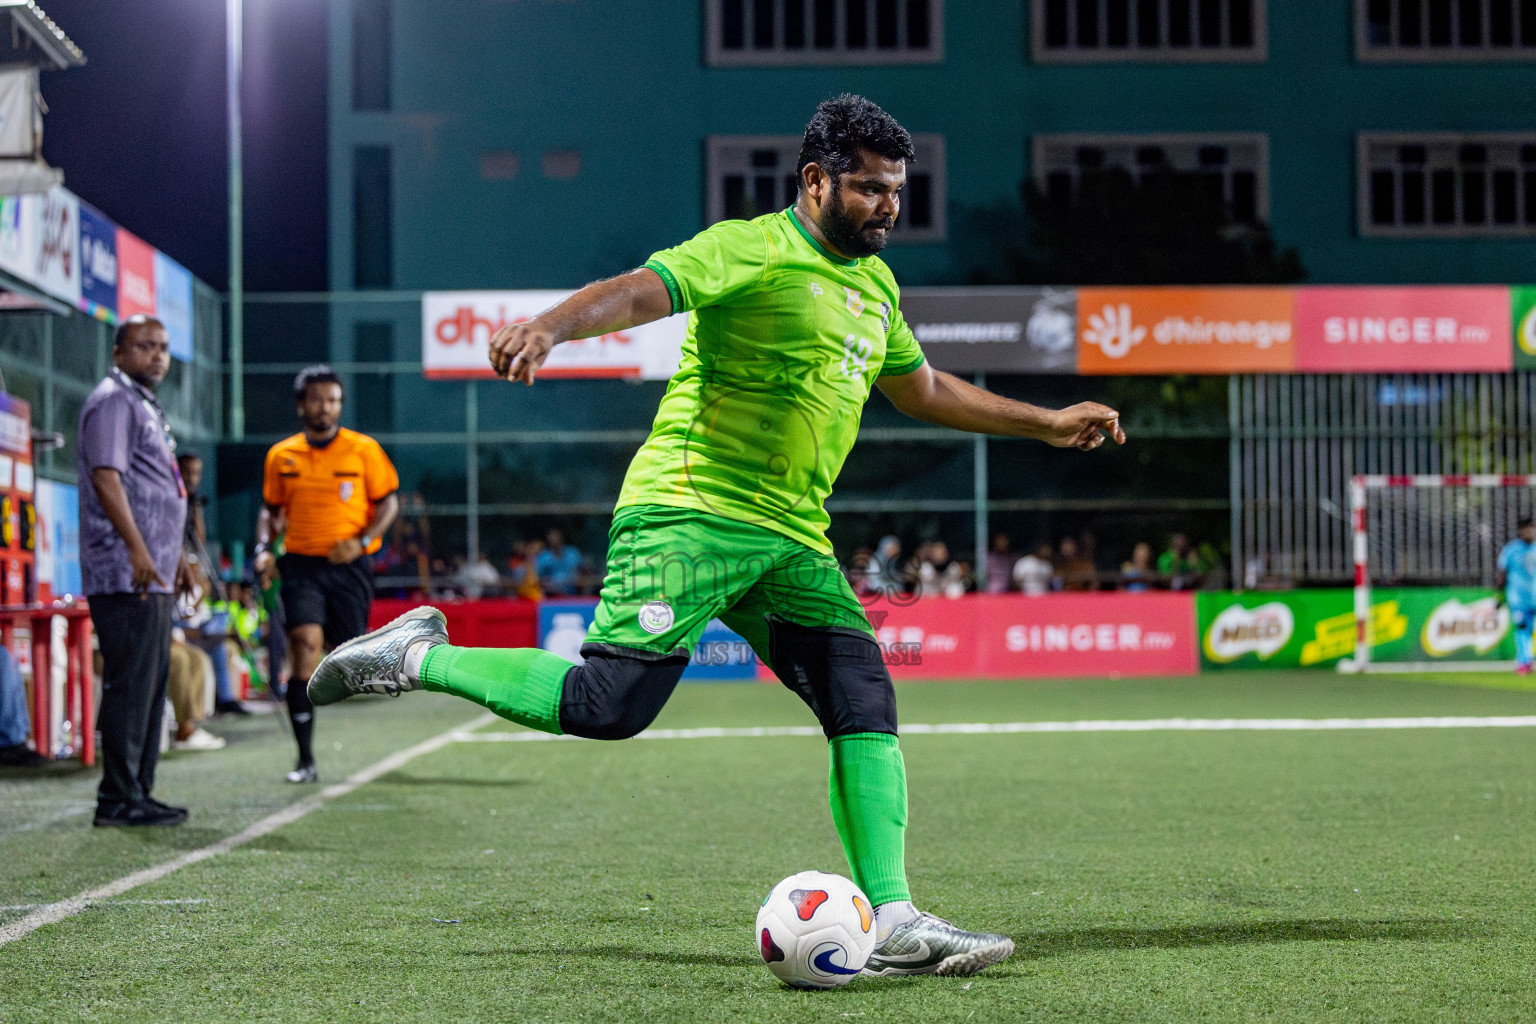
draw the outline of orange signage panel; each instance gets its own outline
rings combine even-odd
[[[1207,374],[1293,372],[1295,365],[1295,290],[1286,288],[1202,287],[1146,287],[1142,288],[1083,288],[1078,291],[1078,367],[1081,374],[1127,375],[1181,373]]]

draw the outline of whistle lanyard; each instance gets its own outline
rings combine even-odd
[[[127,377],[119,368],[114,367],[109,373],[121,386],[126,388],[138,398],[145,410],[159,425],[163,433],[163,438],[172,473],[178,487],[179,496],[184,500],[188,495],[175,454],[177,443],[163,410],[155,399]]]

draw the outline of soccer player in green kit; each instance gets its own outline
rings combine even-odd
[[[662,399],[652,432],[629,467],[615,511],[602,596],[578,665],[538,649],[473,649],[450,646],[441,612],[423,607],[333,651],[313,674],[308,691],[317,705],[359,693],[452,692],[532,729],[600,739],[630,738],[649,726],[671,694],[707,622],[717,617],[745,638],[781,680],[811,706],[830,742],[830,808],[855,880],[875,906],[878,945],[865,974],[971,974],[1010,955],[1014,944],[1004,935],[970,932],[913,908],[905,871],[906,787],[891,680],[867,619],[831,553],[824,502],[851,447],[872,385],[913,418],[955,428],[1093,450],[1108,436],[1123,444],[1118,412],[1093,402],[1054,412],[1002,398],[930,367],[901,315],[895,279],[877,254],[888,241],[913,148],[907,131],[863,97],[845,95],[821,104],[806,130],[799,161],[799,195],[793,208],[747,221],[724,221],[621,276],[589,285],[530,322],[501,329],[491,341],[491,362],[500,377],[530,384],[554,345],[690,312],[681,362]]]

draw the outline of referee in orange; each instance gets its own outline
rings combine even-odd
[[[325,650],[365,633],[373,592],[371,555],[381,547],[381,538],[397,516],[399,479],[395,468],[374,438],[339,426],[344,394],[340,379],[327,365],[305,368],[295,379],[294,390],[302,431],[274,445],[266,455],[263,492],[265,505],[258,522],[253,569],[265,579],[275,568],[281,580],[280,593],[293,668],[285,695],[298,747],[298,764],[285,778],[294,784],[318,781],[312,746],[314,706],[307,695],[307,683]],[[273,551],[281,534],[283,554]]]

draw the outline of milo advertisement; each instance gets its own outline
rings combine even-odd
[[[1510,288],[1513,323],[1514,349],[1514,370],[1536,370],[1536,286],[1518,286]]]
[[[1198,593],[1197,611],[1203,669],[1329,667],[1342,658],[1353,656],[1356,630],[1351,589],[1320,589],[1267,593]],[[1493,592],[1482,588],[1373,588],[1369,627],[1373,662],[1505,661],[1514,659],[1514,645],[1509,613]]]

